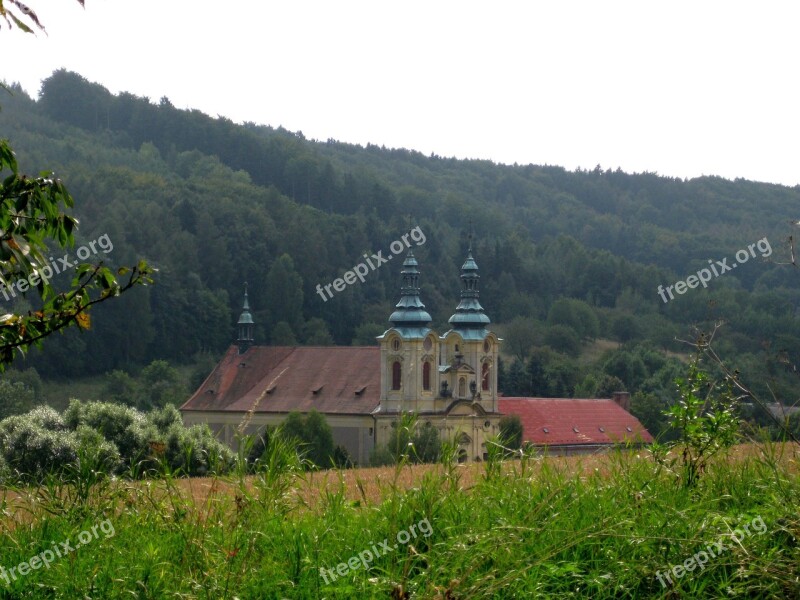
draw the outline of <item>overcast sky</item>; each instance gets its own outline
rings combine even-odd
[[[0,80],[19,81],[30,94],[37,94],[41,80],[62,66],[117,92],[126,90],[157,102],[164,95],[176,106],[302,132],[307,138],[408,148],[444,156],[487,159],[505,163],[561,165],[569,169],[601,167],[682,177],[710,175],[800,185],[800,2],[616,2],[612,1],[492,2],[353,2],[157,0],[87,0],[85,10],[74,0],[25,0],[45,24],[49,36],[0,31]]]

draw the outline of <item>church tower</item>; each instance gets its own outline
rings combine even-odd
[[[247,286],[245,282],[245,288],[242,312],[238,321],[238,337],[237,342],[239,354],[244,354],[254,343],[253,331],[254,323],[250,310],[248,299]]]
[[[410,250],[403,264],[401,275],[401,297],[389,319],[392,327],[378,338],[381,348],[381,413],[417,412],[432,411],[438,384],[439,345],[437,335],[430,328],[431,317],[420,298],[418,262]]]
[[[467,257],[461,269],[461,288],[460,301],[449,321],[453,328],[441,336],[443,372],[443,378],[454,399],[479,403],[483,410],[493,413],[498,411],[497,396],[497,360],[499,353],[499,338],[486,328],[490,321],[479,301],[479,280],[478,267],[473,257],[470,244]]]

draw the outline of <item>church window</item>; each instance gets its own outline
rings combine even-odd
[[[431,364],[428,360],[423,363],[423,388],[426,392],[431,390]]]
[[[489,341],[488,339],[484,341],[483,348],[485,353],[489,353],[491,348],[491,346]]]
[[[396,338],[392,340],[392,349],[396,351],[400,349],[400,340]]]
[[[395,361],[392,366],[392,390],[401,390],[401,364],[399,361]]]
[[[481,386],[483,391],[489,391],[489,377],[490,371],[488,363],[483,363],[482,368],[482,382]]]
[[[459,392],[459,397],[462,398],[466,397],[466,382],[465,378],[461,378],[459,381],[459,387],[458,394]]]
[[[432,347],[432,342],[430,337],[426,337],[423,343],[423,347],[426,352],[430,351]]]

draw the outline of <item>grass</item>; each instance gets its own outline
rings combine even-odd
[[[291,463],[273,462],[273,468],[251,477],[176,479],[170,476],[143,482],[97,480],[80,495],[58,482],[37,488],[7,490],[0,501],[4,516],[0,533],[0,565],[8,569],[107,520],[115,533],[99,536],[73,552],[6,585],[0,578],[0,598],[594,598],[799,597],[800,591],[798,448],[788,445],[744,445],[712,461],[694,488],[683,487],[677,474],[657,465],[645,450],[613,452],[602,456],[527,458],[465,466],[453,464],[304,473]],[[656,577],[720,539],[728,550],[664,588]],[[767,531],[735,541],[731,532],[761,518]],[[390,549],[372,560],[345,565],[351,557],[380,548],[384,540]],[[404,540],[412,525],[428,521],[431,532]]]

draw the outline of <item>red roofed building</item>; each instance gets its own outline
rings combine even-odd
[[[550,453],[565,454],[588,451],[621,443],[648,444],[653,442],[652,437],[636,418],[626,410],[629,396],[626,392],[616,392],[613,399],[511,398],[500,397],[499,401],[500,411],[504,414],[514,414],[519,416],[523,427],[523,441],[538,446],[547,446]]]
[[[482,460],[486,455],[486,440],[499,433],[499,419],[505,413],[517,413],[523,421],[525,440],[569,449],[592,448],[620,441],[627,426],[641,435],[642,441],[653,441],[637,421],[622,407],[609,400],[569,400],[502,398],[497,389],[497,367],[501,339],[486,328],[490,322],[478,300],[478,268],[470,251],[461,271],[461,299],[449,322],[452,328],[440,336],[428,326],[432,320],[419,296],[419,274],[417,260],[410,251],[403,264],[401,298],[389,319],[391,327],[378,338],[379,347],[269,347],[253,345],[253,323],[246,289],[236,345],[230,347],[218,365],[181,409],[185,424],[207,423],[219,438],[233,446],[238,429],[250,434],[283,421],[290,412],[315,410],[324,415],[333,432],[334,443],[343,445],[357,464],[366,465],[373,450],[389,441],[393,429],[402,413],[416,412],[419,424],[429,423],[438,429],[441,439],[456,441],[460,461]],[[605,437],[598,427],[607,429]],[[551,437],[543,427],[554,432]]]

